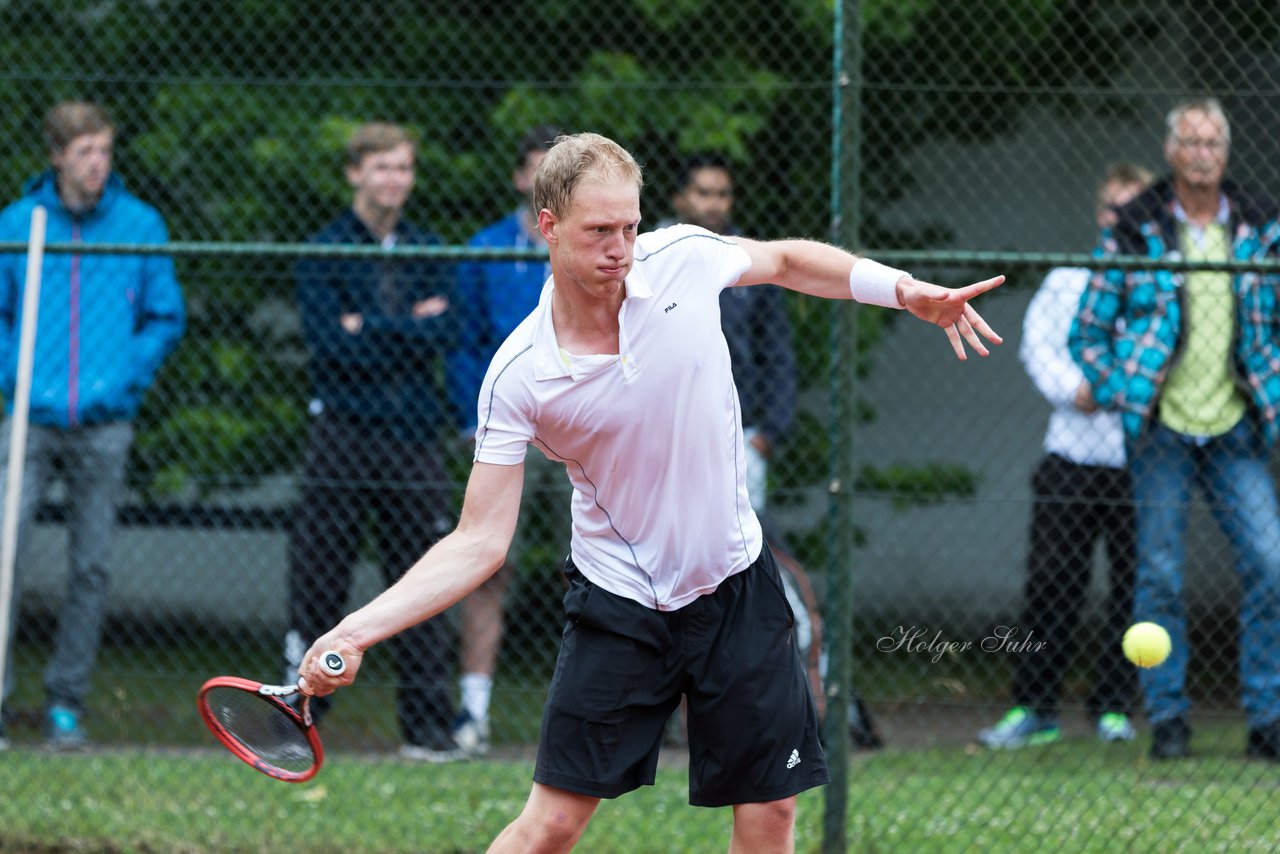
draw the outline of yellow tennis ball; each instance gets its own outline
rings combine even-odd
[[[1171,650],[1171,641],[1167,632],[1163,627],[1151,622],[1141,622],[1131,626],[1124,634],[1122,644],[1123,651],[1127,659],[1139,667],[1148,668],[1158,666],[1166,660]]]

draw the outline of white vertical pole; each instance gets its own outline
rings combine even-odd
[[[29,418],[29,408],[42,267],[46,239],[47,210],[37,205],[32,212],[28,250],[26,278],[22,308],[16,383],[14,396],[4,506],[3,530],[0,539],[0,704],[6,675],[7,653],[24,464]]]

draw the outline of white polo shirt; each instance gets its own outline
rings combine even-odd
[[[720,325],[719,292],[737,281],[750,265],[749,257],[736,243],[695,226],[681,225],[637,236],[633,264],[625,282],[626,296],[619,310],[619,355],[570,357],[558,348],[551,314],[552,279],[544,288],[537,308],[515,329],[494,356],[480,392],[475,460],[508,466],[522,462],[531,442],[551,458],[563,462],[573,486],[571,555],[577,568],[595,584],[652,608],[672,611],[715,589],[726,578],[748,567],[760,554],[764,539],[746,490],[741,415],[727,347]]]

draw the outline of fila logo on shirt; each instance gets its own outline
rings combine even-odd
[[[664,309],[664,313],[668,313],[677,307],[678,303],[674,302],[668,306]]]

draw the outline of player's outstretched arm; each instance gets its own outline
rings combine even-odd
[[[455,529],[439,541],[396,582],[369,603],[345,617],[337,626],[315,641],[303,658],[299,685],[307,694],[324,695],[355,680],[364,652],[373,645],[449,608],[489,577],[502,565],[514,534],[523,484],[523,464],[510,466],[475,463],[470,476],[459,522]],[[345,672],[335,677],[320,667],[320,657],[327,649],[339,652],[348,663]]]
[[[1002,284],[1005,277],[998,276],[960,288],[947,288],[918,280],[830,245],[804,240],[755,241],[743,238],[734,239],[751,257],[752,265],[738,281],[738,285],[773,283],[804,293],[830,299],[852,299],[860,292],[859,300],[889,307],[904,308],[917,317],[944,328],[958,358],[966,359],[965,341],[981,356],[989,353],[982,339],[998,345],[1002,340],[969,303],[973,298]]]

